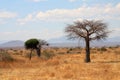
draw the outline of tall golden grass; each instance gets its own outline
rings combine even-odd
[[[22,51],[20,50],[15,51],[13,50],[8,50],[9,54],[16,60],[12,62],[3,62],[5,61],[0,62],[0,80],[120,80],[120,48],[105,48],[108,50],[103,51],[96,48],[92,49],[91,52],[91,63],[86,63],[84,62],[85,54],[85,50],[83,49],[72,49],[68,54],[67,51],[71,49],[65,48],[49,48],[51,49],[46,49],[41,52],[43,52],[45,51],[52,54],[52,52],[55,56],[50,57],[52,58],[47,59],[43,57],[41,58],[36,57],[38,56],[33,56],[31,62],[25,55],[30,52],[23,49]],[[17,51],[17,55],[16,53]],[[60,54],[61,53],[63,54]]]

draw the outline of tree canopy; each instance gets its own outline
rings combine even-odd
[[[69,35],[67,35],[69,39],[74,39],[79,38],[83,39],[84,38],[85,39],[89,36],[90,41],[94,40],[98,40],[105,39],[107,38],[108,34],[109,33],[107,28],[107,24],[105,23],[101,20],[95,20],[97,21],[93,20],[84,20],[82,21],[77,21],[73,23],[75,24],[70,25],[72,24],[67,24],[69,25],[65,28],[65,32]]]
[[[25,44],[25,48],[28,49],[36,49],[38,44],[39,44],[39,41],[36,39],[30,39],[26,41]]]

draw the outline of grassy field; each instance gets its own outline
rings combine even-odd
[[[28,56],[29,51],[23,49],[19,50],[10,49],[5,51],[7,52],[13,57],[13,61],[0,61],[0,80],[120,80],[120,48],[115,47],[113,48],[109,47],[111,48],[100,48],[102,49],[93,48],[91,51],[91,63],[85,63],[84,60],[85,54],[85,50],[81,48],[51,48],[45,49],[42,51],[42,55],[41,58],[38,58],[35,53],[34,51],[33,55],[31,62],[28,57],[29,55]]]

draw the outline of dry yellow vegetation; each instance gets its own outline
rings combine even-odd
[[[8,50],[8,51],[12,56],[15,60],[12,62],[3,62],[5,61],[0,62],[0,80],[120,80],[120,48],[107,48],[107,51],[101,51],[97,49],[92,49],[91,52],[91,63],[84,63],[85,52],[84,49],[76,49],[60,48],[56,48],[52,49],[50,48],[45,50],[52,53],[56,55],[49,59],[45,59],[44,57],[40,58],[33,56],[31,61],[26,57],[24,56],[30,51],[22,50],[18,50],[16,51],[12,50]],[[68,53],[70,54],[67,54]]]

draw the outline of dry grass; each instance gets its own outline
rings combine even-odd
[[[65,49],[60,48],[56,49],[47,49],[48,53],[49,51],[57,55],[49,59],[39,58],[38,58],[35,56],[33,57],[31,61],[29,61],[29,59],[25,57],[24,58],[25,53],[28,53],[29,51],[22,50],[22,53],[23,54],[14,55],[14,50],[13,52],[8,50],[10,53],[15,59],[15,61],[11,62],[0,62],[0,80],[120,80],[120,48],[116,48],[112,49],[107,48],[107,51],[102,51],[102,53],[96,49],[92,49],[91,52],[91,58],[92,62],[90,63],[84,63],[84,59],[85,53],[84,49],[80,50],[81,53],[82,54],[75,53],[79,51],[78,49],[76,49],[72,50],[72,54],[67,54],[66,52],[70,49],[63,48]],[[21,52],[21,51],[18,50],[17,52]],[[58,54],[61,52],[63,54]]]

